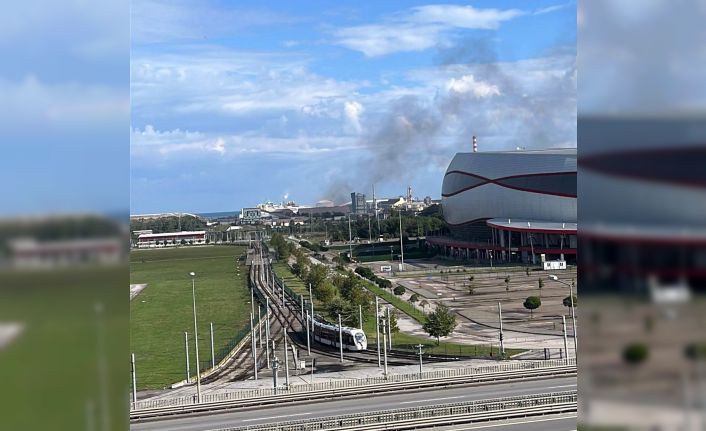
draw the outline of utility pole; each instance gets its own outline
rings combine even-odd
[[[214,342],[213,322],[210,322],[210,332],[211,352],[211,356],[212,368],[215,368],[215,362],[214,343]]]
[[[342,335],[342,331],[341,316],[342,315],[338,314],[339,338],[339,342],[340,358],[340,362],[343,363],[343,352]]]
[[[133,352],[131,355],[131,361],[132,381],[133,409],[135,408],[137,400],[136,393],[136,375],[135,356]]]
[[[184,331],[185,339],[185,343],[186,363],[186,382],[190,384],[190,371],[189,354],[188,337],[188,333]]]
[[[310,335],[309,316],[309,312],[307,309],[306,314],[306,322],[307,342],[307,347],[308,355],[311,356],[310,341]]]
[[[418,347],[419,363],[419,367],[420,379],[423,371],[422,354],[422,350],[423,346],[424,345],[420,344],[415,347]]]
[[[375,311],[376,333],[377,354],[378,364],[378,368],[382,367],[381,366],[380,342],[380,333],[379,322],[380,318],[379,313],[379,299],[376,295],[375,300]]]
[[[502,322],[502,313],[501,304],[502,303],[498,302],[498,309],[499,327],[499,331],[500,353],[500,357],[504,357],[505,352],[504,345],[503,333]]]
[[[251,290],[251,313],[254,317],[254,287],[252,287]]]
[[[562,322],[564,341],[564,347],[565,359],[566,365],[569,365],[568,348],[567,333],[566,324],[566,320],[564,315],[562,315]]]
[[[368,212],[369,230],[369,242],[372,243],[372,237],[371,222],[370,215]]]

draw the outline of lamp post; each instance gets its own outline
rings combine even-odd
[[[570,301],[571,315],[574,334],[574,344],[575,356],[577,359],[577,329],[576,325],[574,305],[573,296],[573,283],[568,283],[561,280],[555,275],[549,275],[548,277],[549,279],[560,283],[565,285],[569,287],[570,291]]]
[[[199,351],[198,342],[197,319],[196,311],[195,292],[195,275],[194,271],[189,273],[192,279],[192,295],[193,309],[194,331],[195,344],[196,362],[197,389],[197,402],[201,404],[201,395],[200,372]]]

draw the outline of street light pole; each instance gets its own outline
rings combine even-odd
[[[201,395],[200,372],[199,352],[198,343],[197,316],[196,313],[195,290],[195,273],[190,271],[190,275],[192,278],[192,296],[193,308],[194,330],[195,343],[196,361],[197,388],[197,402],[201,404]]]
[[[132,381],[132,385],[133,405],[133,409],[135,409],[137,400],[136,391],[136,375],[135,356],[133,352],[131,355],[131,361]]]
[[[570,291],[570,301],[571,315],[573,328],[574,344],[575,356],[577,359],[577,330],[575,316],[575,306],[573,298],[574,297],[573,292],[574,283],[568,283],[561,280],[555,275],[549,275],[548,277],[549,279],[560,283],[565,285],[569,287]]]
[[[422,349],[423,345],[420,344],[415,347],[418,347],[419,363],[419,367],[420,379],[423,372],[422,353]]]
[[[254,379],[258,381],[257,353],[257,344],[256,335],[257,333],[254,328],[253,323],[254,316],[252,312],[250,316],[251,332],[251,343],[254,362]],[[259,320],[258,323],[259,326]]]
[[[564,315],[562,315],[562,326],[563,330],[564,346],[565,362],[567,366],[569,363],[568,350],[567,333],[566,324],[566,320]]]

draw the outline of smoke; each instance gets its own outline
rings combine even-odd
[[[438,50],[434,58],[435,73],[442,78],[433,97],[410,95],[401,96],[392,102],[385,113],[365,125],[359,146],[365,150],[357,165],[331,180],[322,198],[338,201],[345,195],[344,201],[348,201],[350,191],[369,191],[372,184],[383,186],[393,184],[398,187],[414,182],[415,176],[431,170],[443,171],[456,152],[471,151],[471,135],[478,135],[480,151],[575,146],[576,139],[576,83],[575,50],[552,52],[541,58],[512,64],[499,62],[493,35],[482,38],[469,38],[461,40],[451,48]]]

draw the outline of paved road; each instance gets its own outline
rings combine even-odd
[[[575,413],[570,415],[561,415],[533,418],[526,418],[482,424],[470,424],[451,426],[443,428],[436,428],[437,431],[445,431],[449,430],[460,431],[575,431],[577,428],[577,417]]]
[[[137,431],[158,430],[201,431],[236,426],[257,425],[291,420],[306,419],[390,409],[406,408],[493,398],[498,397],[534,394],[572,390],[576,388],[577,377],[560,378],[466,387],[459,387],[419,392],[405,392],[387,395],[371,396],[363,398],[327,401],[316,401],[311,404],[274,406],[267,408],[216,414],[208,416],[178,418],[152,422],[132,424],[130,429]]]

